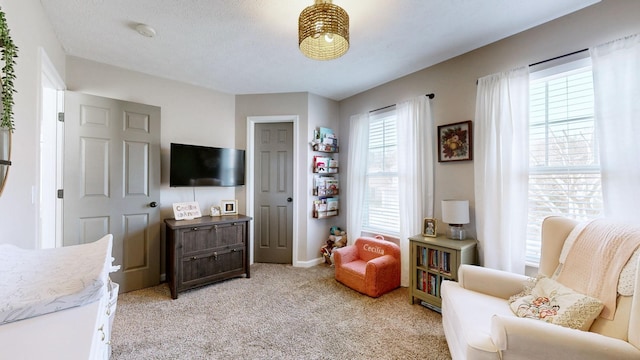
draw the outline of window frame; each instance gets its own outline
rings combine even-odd
[[[529,185],[528,196],[528,210],[527,233],[525,248],[525,262],[526,266],[538,267],[541,253],[541,218],[553,215],[559,215],[580,220],[585,220],[602,216],[602,193],[601,170],[597,152],[597,139],[595,131],[595,111],[588,116],[567,117],[560,120],[549,121],[549,100],[548,96],[545,100],[545,121],[542,123],[532,124],[530,115],[530,122],[528,126],[530,140],[532,136],[532,129],[538,126],[545,126],[545,166],[533,166],[531,162],[532,151],[534,145],[531,139],[529,146],[530,158],[528,180]],[[594,175],[599,178],[598,182],[600,207],[597,215],[585,216],[567,211],[557,213],[553,212],[532,214],[533,210],[539,210],[533,206],[536,200],[532,191],[532,177],[550,175],[567,176],[585,174],[586,184],[590,180],[588,176]],[[593,131],[589,140],[594,145],[591,151],[593,156],[598,160],[597,164],[585,165],[571,165],[561,166],[549,164],[549,126],[578,124],[586,120],[590,120]],[[591,61],[587,53],[572,56],[565,59],[559,59],[530,70],[530,87],[542,81],[548,82],[558,78],[566,77],[585,71],[591,71]],[[530,114],[532,113],[532,93],[529,94]],[[558,200],[556,203],[565,204]],[[566,190],[573,191],[571,187]],[[569,205],[576,203],[572,201]],[[591,102],[591,107],[595,106]],[[541,187],[546,185],[541,183]],[[565,206],[565,210],[570,208]]]
[[[371,112],[369,116],[369,143],[367,147],[368,154],[367,159],[368,163],[365,175],[365,194],[363,207],[362,230],[364,232],[398,237],[400,233],[398,221],[399,213],[399,174],[397,169],[398,161],[397,113],[395,105],[390,107]],[[389,182],[395,184],[395,204],[384,203],[384,196],[389,194],[381,194],[383,205],[378,207],[375,211],[371,211],[371,204],[372,196],[371,192],[370,181],[372,178],[383,179],[389,179]],[[376,122],[386,122],[390,121],[394,124],[393,129],[393,134],[389,134],[396,141],[390,145],[386,144],[387,139],[386,137],[387,125],[382,124],[382,131],[383,135],[382,144],[372,144],[372,139],[375,139],[375,129],[372,129]],[[382,166],[380,171],[371,172],[371,162],[376,161],[376,157],[372,155],[372,151],[381,150]],[[388,152],[394,152],[394,164],[387,166]],[[370,220],[372,216],[382,220],[386,218],[386,221],[371,223]],[[380,210],[381,206],[385,210]]]

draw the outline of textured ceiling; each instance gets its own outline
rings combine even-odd
[[[67,54],[153,75],[193,84],[231,94],[311,92],[337,101],[575,11],[600,0],[333,0],[335,4],[345,9],[350,17],[351,48],[342,58],[329,61],[314,61],[301,54],[297,45],[297,20],[302,9],[313,4],[311,0],[40,0]],[[158,35],[152,38],[143,37],[134,30],[140,22],[154,27]]]

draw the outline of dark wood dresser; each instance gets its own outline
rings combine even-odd
[[[177,300],[179,292],[238,276],[250,277],[249,258],[248,229],[250,217],[243,215],[229,215],[225,216],[206,216],[191,220],[185,220],[165,219],[167,242],[167,275],[172,298]]]

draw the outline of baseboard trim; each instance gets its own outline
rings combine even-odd
[[[312,259],[312,260],[301,262],[303,261],[299,261],[292,265],[295,267],[306,268],[312,267],[323,263],[324,263],[324,258],[322,257],[320,258]]]

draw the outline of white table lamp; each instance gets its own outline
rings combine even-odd
[[[465,230],[463,225],[469,223],[469,202],[466,200],[442,200],[441,204],[442,208],[442,221],[449,224],[447,231],[446,236],[451,239],[461,240],[466,238]]]

